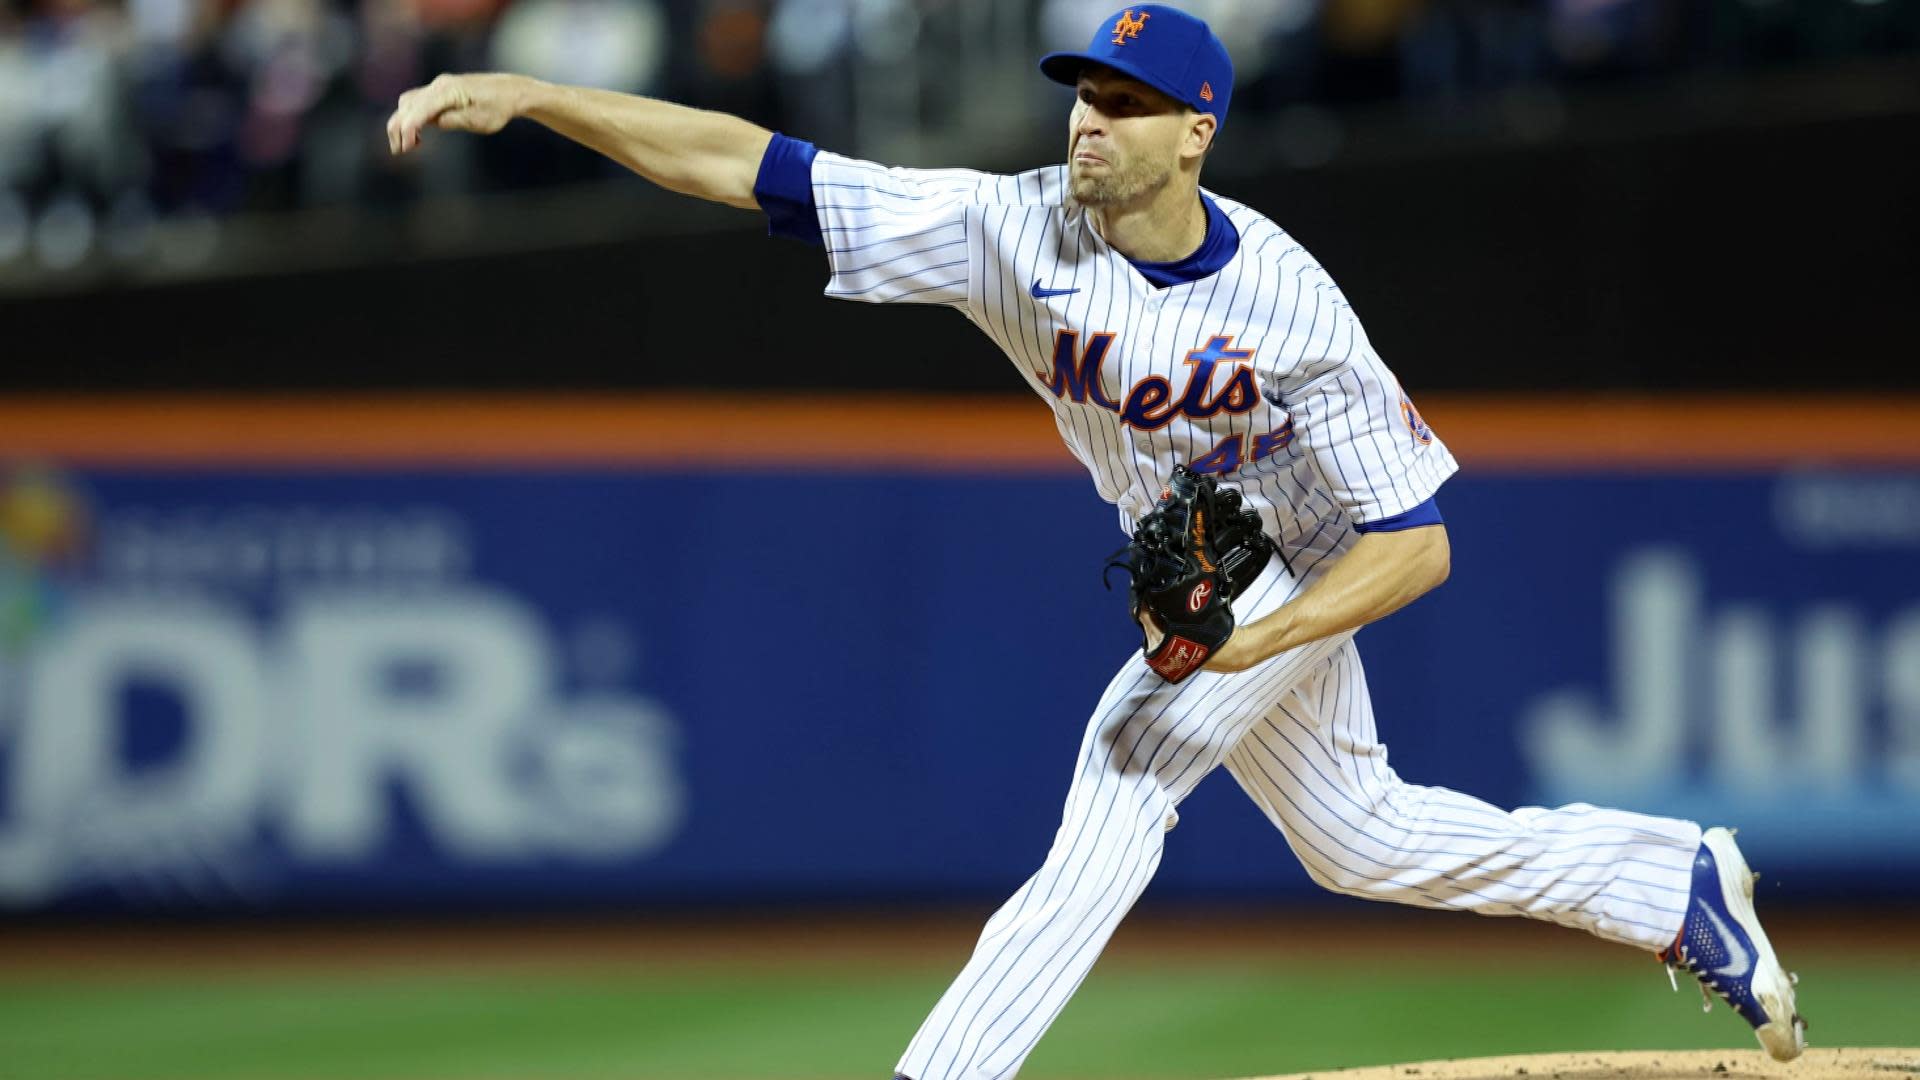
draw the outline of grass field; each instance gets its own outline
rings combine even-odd
[[[666,955],[489,957],[305,951],[233,964],[119,963],[109,954],[63,970],[45,963],[0,968],[0,1076],[12,1080],[333,1080],[475,1080],[601,1078],[632,1080],[880,1080],[951,973],[949,957],[838,958],[831,947],[762,959],[734,948],[706,957],[695,943]],[[1573,1049],[1750,1048],[1750,1034],[1723,1006],[1704,1017],[1691,984],[1676,997],[1653,962],[1581,941],[1569,949],[1484,951],[1437,940],[1418,950],[1373,947],[1190,955],[1176,947],[1131,947],[1104,961],[1029,1061],[1022,1077],[1068,1080],[1228,1077],[1446,1057]],[[1920,1034],[1920,978],[1912,949],[1821,948],[1792,958],[1805,977],[1802,1000],[1816,1044],[1911,1045]]]

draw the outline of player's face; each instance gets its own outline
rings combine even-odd
[[[1180,150],[1192,127],[1190,110],[1152,87],[1103,68],[1091,67],[1081,74],[1077,86],[1078,97],[1071,114],[1069,151],[1070,181],[1073,197],[1084,206],[1107,206],[1127,203],[1165,187],[1178,165]]]

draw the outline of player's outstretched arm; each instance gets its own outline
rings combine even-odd
[[[734,116],[623,93],[553,84],[512,74],[441,75],[425,86],[404,92],[386,126],[391,153],[403,154],[417,147],[425,127],[492,135],[517,116],[531,119],[572,140],[600,152],[660,186],[676,192],[745,209],[759,208],[753,192],[760,164],[773,135],[769,130]]]
[[[1319,578],[1296,598],[1265,617],[1243,625],[1204,666],[1211,671],[1242,671],[1289,649],[1383,618],[1445,581],[1450,569],[1450,546],[1444,525],[1432,525],[1399,531],[1365,533]]]

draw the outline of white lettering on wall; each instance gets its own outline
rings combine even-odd
[[[631,859],[669,842],[685,813],[673,721],[644,697],[611,691],[561,696],[550,632],[523,600],[478,584],[407,591],[334,589],[292,596],[278,627],[264,626],[250,611],[187,593],[81,601],[9,671],[25,691],[0,695],[18,711],[0,730],[0,792],[0,901],[35,902],[136,867],[203,863],[249,842],[261,825],[275,827],[294,860],[319,863],[366,858],[390,840],[392,793],[404,792],[437,849],[460,859],[485,861],[553,854],[585,859]],[[123,764],[120,695],[134,682],[162,686],[179,702],[187,725],[177,752],[136,769]]]
[[[1902,612],[1877,634],[1859,610],[1834,603],[1791,612],[1744,602],[1704,611],[1704,578],[1692,558],[1677,548],[1649,548],[1623,558],[1609,582],[1610,713],[1597,693],[1568,687],[1542,695],[1522,716],[1523,749],[1549,788],[1602,794],[1668,788],[1683,780],[1691,762],[1704,762],[1704,776],[1722,791],[1847,793],[1869,783],[1920,791],[1920,609]],[[1876,741],[1875,712],[1884,706],[1886,737]],[[1890,753],[1874,752],[1883,741]]]

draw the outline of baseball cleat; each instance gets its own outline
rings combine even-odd
[[[1693,885],[1683,925],[1673,944],[1656,955],[1667,965],[1670,981],[1677,966],[1699,978],[1706,1009],[1711,1010],[1711,989],[1754,1027],[1762,1047],[1777,1061],[1792,1061],[1804,1051],[1806,1026],[1795,1007],[1796,976],[1784,971],[1757,917],[1753,903],[1753,886],[1759,875],[1751,871],[1727,828],[1706,829],[1693,865]]]

